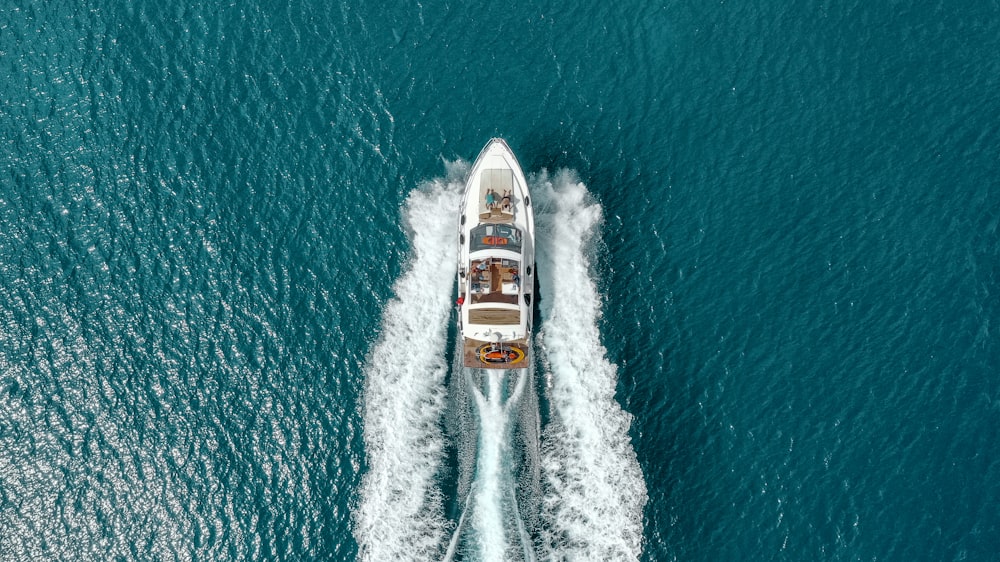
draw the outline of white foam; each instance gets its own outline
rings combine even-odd
[[[355,516],[355,533],[362,560],[441,559],[447,541],[448,521],[444,515],[442,493],[435,481],[443,463],[445,439],[440,425],[446,394],[444,382],[448,367],[445,356],[447,334],[456,269],[458,238],[458,211],[466,170],[462,164],[451,164],[447,179],[432,182],[410,193],[403,211],[412,245],[409,267],[394,286],[395,296],[384,308],[380,339],[370,354],[365,368],[364,437],[368,470],[361,485],[359,506]]]
[[[506,548],[504,513],[502,504],[507,486],[503,478],[502,456],[507,452],[506,417],[501,395],[501,373],[488,373],[488,394],[485,398],[478,389],[472,388],[480,415],[480,433],[479,456],[477,464],[476,497],[473,526],[479,539],[481,559],[485,562],[495,561],[503,562]]]
[[[520,517],[515,490],[516,484],[510,460],[512,414],[516,414],[529,377],[526,370],[507,371],[480,371],[476,379],[485,378],[487,388],[484,395],[466,370],[468,385],[476,403],[479,421],[478,449],[475,480],[473,484],[473,535],[478,548],[478,561],[500,561],[522,558],[527,561],[534,559],[533,545]],[[510,391],[509,397],[505,398],[505,389]]]
[[[614,399],[618,368],[608,361],[599,336],[600,301],[589,262],[602,215],[601,206],[593,201],[585,186],[566,171],[549,178],[545,173],[532,179],[532,190],[536,203],[536,213],[540,309],[544,327],[536,344],[547,366],[550,388],[551,420],[542,435],[542,474],[544,495],[542,505],[542,558],[566,560],[638,560],[642,545],[642,512],[647,499],[646,487],[628,432],[631,418]]]

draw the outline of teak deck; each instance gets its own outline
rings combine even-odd
[[[520,322],[520,311],[516,309],[510,310],[489,308],[491,309],[475,309],[469,311],[469,323],[483,325],[518,325]]]

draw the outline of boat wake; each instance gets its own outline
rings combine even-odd
[[[541,446],[542,500],[541,553],[543,559],[578,560],[638,560],[642,545],[642,514],[647,498],[645,482],[628,434],[631,418],[614,399],[618,368],[607,360],[599,335],[600,301],[590,268],[597,227],[602,219],[602,209],[571,173],[563,171],[551,177],[543,173],[530,182],[537,203],[536,216],[540,302],[543,330],[535,340],[546,370],[550,419],[543,432]]]
[[[384,307],[381,337],[373,349],[365,366],[364,437],[368,470],[362,482],[354,530],[362,560],[442,559],[450,525],[444,514],[442,493],[436,481],[444,458],[445,439],[440,424],[446,401],[445,379],[448,371],[446,353],[451,307],[450,302],[456,271],[458,236],[452,216],[457,212],[467,170],[460,164],[452,164],[446,179],[430,183],[410,193],[403,212],[412,246],[411,266],[394,285],[395,297]]]
[[[530,487],[532,470],[537,468],[537,403],[530,394],[534,392],[531,369],[499,371],[462,368],[460,372],[463,395],[466,391],[472,398],[469,409],[478,426],[473,465],[466,467],[473,471],[466,489],[463,511],[444,560],[467,559],[486,561],[532,561],[536,559],[533,540],[525,521],[531,522],[530,514],[522,513],[521,506],[537,494],[537,486]]]
[[[368,470],[363,479],[355,519],[355,534],[362,560],[636,560],[641,551],[645,483],[627,432],[632,418],[614,401],[617,368],[607,360],[598,329],[601,303],[588,264],[602,211],[583,186],[564,171],[552,178],[543,174],[531,181],[536,208],[540,308],[544,329],[535,342],[547,382],[548,422],[542,431],[534,369],[498,371],[463,368],[457,353],[449,370],[446,358],[453,313],[451,305],[457,261],[457,212],[467,168],[461,163],[450,165],[448,177],[412,192],[403,211],[412,245],[411,266],[394,285],[396,295],[384,308],[381,335],[365,365],[364,434]],[[454,490],[442,491],[442,475],[447,455],[454,453],[457,477]]]

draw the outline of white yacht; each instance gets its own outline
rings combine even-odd
[[[514,369],[527,367],[531,360],[531,346],[535,253],[533,212],[525,178],[516,158],[504,140],[495,137],[483,149],[472,167],[461,206],[458,287],[459,327],[463,341],[462,348],[464,366],[494,369]]]

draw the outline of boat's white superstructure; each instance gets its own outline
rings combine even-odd
[[[503,139],[495,138],[488,143],[476,160],[469,175],[461,208],[458,277],[459,326],[463,340],[462,350],[464,364],[469,367],[506,369],[526,367],[531,358],[532,314],[534,279],[534,223],[530,197],[524,175],[513,153]]]

